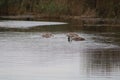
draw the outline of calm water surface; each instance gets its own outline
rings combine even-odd
[[[52,32],[54,35],[54,37],[47,39],[40,36],[44,33],[42,32],[0,32],[0,80],[120,80],[120,33],[118,32],[97,32],[89,31],[89,32],[82,31],[76,32],[87,40],[79,42],[72,41],[70,44],[68,41],[66,35],[69,32],[54,32],[56,31]]]

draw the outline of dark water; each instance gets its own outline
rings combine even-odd
[[[1,29],[0,36],[0,80],[120,80],[120,35],[119,28],[113,27],[92,27],[92,29],[89,27],[81,27],[78,25],[72,25],[68,24],[70,25],[54,26],[38,27],[27,30],[14,29],[4,29],[5,33],[2,31],[3,29]],[[75,32],[79,34],[80,36],[85,38],[87,40],[78,42],[73,41],[69,44],[66,34],[69,32]],[[46,39],[41,37],[44,31],[48,31],[53,33],[54,37]],[[16,30],[19,31],[23,31],[21,32],[16,32]],[[28,32],[23,32],[25,31],[30,31]]]

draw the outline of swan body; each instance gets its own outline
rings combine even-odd
[[[77,41],[81,41],[85,40],[85,39],[81,37],[76,33],[68,33],[67,36],[71,38],[71,40]]]
[[[51,33],[45,33],[41,35],[43,36],[41,37],[46,38],[50,38],[54,35]]]

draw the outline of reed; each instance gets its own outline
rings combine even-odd
[[[106,0],[0,0],[0,15],[12,15],[23,14],[30,13],[39,14],[56,15],[60,16],[61,15],[82,16],[84,15],[84,17],[105,17],[116,18],[120,18],[120,8],[119,10],[120,5],[120,1],[118,0],[108,0],[110,1]]]

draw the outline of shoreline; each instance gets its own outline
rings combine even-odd
[[[47,20],[52,20],[65,21],[78,21],[76,20],[81,21],[91,21],[95,22],[96,21],[109,22],[120,23],[120,19],[118,18],[107,18],[93,17],[84,17],[78,16],[64,15],[58,15],[60,16],[56,15],[10,15],[12,16],[9,15],[7,16],[0,16],[0,19],[3,20],[7,19],[8,20],[29,20],[27,21],[34,20],[32,21],[36,20],[34,21]]]

